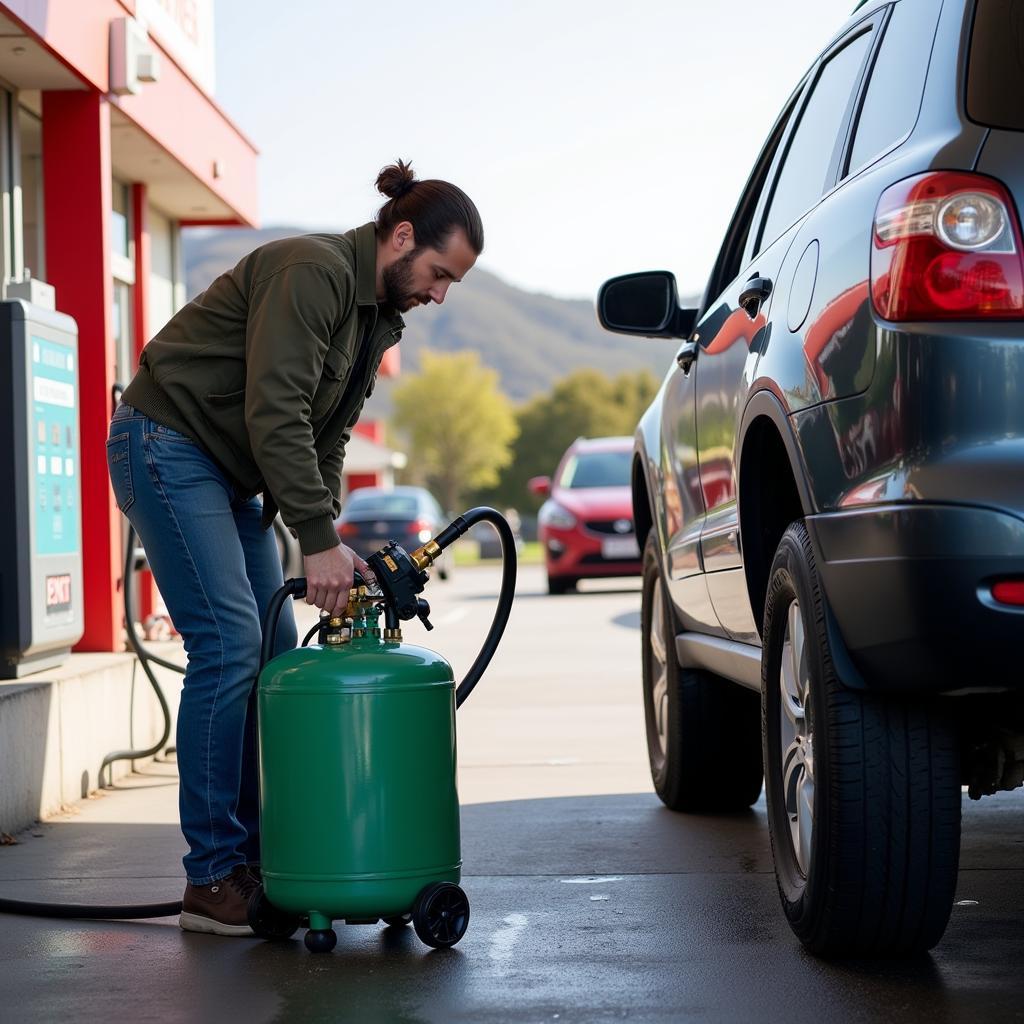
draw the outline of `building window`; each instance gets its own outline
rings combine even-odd
[[[150,276],[147,308],[148,312],[147,339],[153,337],[167,322],[179,308],[176,292],[177,275],[176,267],[175,222],[150,205],[147,212],[147,224],[150,242]]]
[[[23,236],[23,260],[25,269],[33,278],[45,280],[45,232],[42,149],[42,121],[37,115],[23,107],[19,111],[20,160]]]
[[[136,367],[133,324],[133,288],[135,284],[133,229],[131,214],[131,191],[130,186],[114,179],[112,188],[111,233],[111,267],[113,282],[112,330],[115,349],[115,381],[125,387],[134,374]]]

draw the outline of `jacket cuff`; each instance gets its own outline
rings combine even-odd
[[[319,517],[294,524],[293,528],[298,539],[302,555],[311,555],[338,546],[340,542],[339,538],[335,530],[332,518],[328,515]]]

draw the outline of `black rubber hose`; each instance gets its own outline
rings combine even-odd
[[[264,618],[259,669],[260,673],[272,657],[275,643],[278,622],[281,610],[286,600],[291,596],[302,599],[306,594],[306,578],[290,578],[271,598]]]
[[[4,899],[0,898],[0,913],[67,919],[121,920],[167,917],[179,914],[183,904],[179,901],[155,904],[99,905],[56,904]]]
[[[503,568],[501,585],[492,623],[477,657],[456,691],[456,708],[460,707],[471,693],[489,664],[496,650],[507,624],[514,599],[517,571],[517,561],[514,536],[506,519],[495,509],[484,506],[470,510],[458,517],[434,539],[443,550],[479,522],[490,522],[497,530],[501,544]]]
[[[314,635],[322,628],[322,622],[317,622],[306,634],[301,644],[303,647],[307,646]]]
[[[159,703],[164,722],[162,734],[157,743],[144,749],[134,750],[122,750],[109,753],[103,759],[99,771],[98,782],[102,787],[104,773],[112,763],[121,760],[134,760],[152,756],[164,748],[170,736],[171,716],[168,704],[150,663],[154,662],[168,669],[184,674],[184,667],[158,657],[147,650],[142,643],[135,628],[134,591],[134,564],[136,532],[133,526],[129,524],[127,534],[127,551],[122,582],[124,598],[125,622],[129,645],[138,658]]]

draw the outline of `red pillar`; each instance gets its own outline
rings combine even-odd
[[[56,288],[57,307],[77,321],[79,338],[80,423],[85,633],[76,651],[109,651],[121,649],[122,611],[117,593],[120,574],[120,517],[109,485],[104,447],[112,405],[111,391],[114,381],[114,357],[111,330],[113,292],[110,265],[111,158],[110,153],[110,113],[106,100],[96,91],[43,91],[43,143],[45,230],[48,281]]]
[[[131,190],[135,283],[133,287],[133,336],[136,362],[148,340],[148,320],[151,261],[151,245],[147,217],[147,187],[145,183],[133,183]],[[143,572],[138,576],[139,614],[142,622],[152,613],[155,602],[155,586],[151,572]]]

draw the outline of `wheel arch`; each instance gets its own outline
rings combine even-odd
[[[797,444],[782,402],[772,391],[763,390],[756,393],[747,404],[741,423],[738,447],[738,513],[743,563],[749,598],[759,636],[762,630],[763,611],[772,562],[779,542],[791,522],[814,512],[814,505]]]
[[[635,535],[641,550],[653,525],[653,510],[645,470],[643,452],[637,450],[634,454],[631,473],[631,481],[632,503]]]

